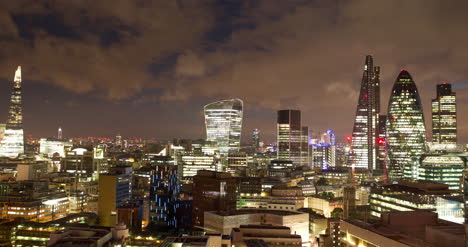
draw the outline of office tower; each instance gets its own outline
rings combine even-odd
[[[117,208],[122,205],[130,199],[131,191],[132,167],[114,167],[109,174],[100,174],[98,188],[99,186],[98,211],[99,223],[103,226],[113,226],[118,223],[117,220]]]
[[[464,222],[466,229],[466,233],[468,234],[468,168],[465,168],[463,172],[462,185],[462,189],[464,205]],[[468,237],[468,235],[466,236]]]
[[[346,219],[350,218],[351,215],[354,210],[355,210],[356,206],[356,188],[352,186],[348,186],[343,188],[343,218]]]
[[[116,137],[115,141],[115,145],[117,146],[121,146],[122,144],[122,137],[119,133]]]
[[[196,153],[192,154],[180,155],[177,156],[179,180],[186,181],[190,181],[196,175],[199,170],[205,170],[216,171],[221,164],[219,159],[215,155],[211,155]]]
[[[176,220],[176,210],[178,206],[177,203],[179,199],[180,187],[178,180],[177,167],[176,165],[151,165],[150,186],[150,224],[153,224],[159,227],[166,227],[175,229],[179,227]]]
[[[302,139],[301,118],[301,112],[298,110],[278,110],[277,127],[277,160],[288,160],[292,161],[295,165],[299,165],[302,163],[301,154]]]
[[[236,202],[237,180],[228,173],[210,171],[200,170],[195,177],[194,175],[193,184],[193,198],[192,219],[195,226],[204,226],[204,213],[208,211],[232,211],[236,209]]]
[[[321,135],[320,140],[316,139],[313,139],[310,144],[311,157],[312,167],[316,168],[327,169],[331,167],[336,167],[336,144],[335,146],[336,139],[335,134],[333,130],[328,130]]]
[[[254,153],[255,153],[259,152],[260,144],[260,131],[258,129],[254,129],[252,135],[252,149]]]
[[[206,125],[207,141],[216,141],[220,152],[223,155],[233,152],[238,152],[240,147],[241,130],[243,114],[243,101],[239,99],[231,99],[227,100],[223,100],[208,104],[204,107],[205,123]]]
[[[422,155],[425,151],[426,137],[426,133],[422,105],[416,85],[410,74],[406,70],[402,70],[398,76],[391,92],[388,108],[387,123],[386,131],[387,129],[388,154],[389,162],[387,166],[389,179],[397,179],[403,177],[404,166],[410,164],[413,157]]]
[[[363,75],[358,103],[356,113],[351,143],[351,150],[350,165],[360,168],[365,168],[372,172],[376,169],[377,146],[376,143],[380,106],[380,67],[373,65],[373,59],[371,55],[366,56]]]
[[[57,139],[60,140],[62,139],[62,129],[60,126],[58,129]]]
[[[0,156],[12,157],[16,157],[19,155],[24,153],[24,139],[23,128],[22,99],[21,70],[21,66],[18,66],[17,71],[16,69],[14,80],[9,109],[9,113],[7,121],[3,140],[0,143]]]
[[[452,91],[451,84],[446,83],[442,83],[437,85],[437,97],[432,100],[432,139],[434,143],[447,144],[457,144],[457,126],[456,97],[456,93]]]
[[[378,132],[377,138],[378,136],[377,143],[378,148],[376,169],[380,171],[382,174],[386,172],[387,147],[386,126],[387,116],[385,115],[379,115]]]
[[[300,146],[301,150],[301,159],[300,164],[306,166],[311,166],[311,160],[309,146],[309,130],[307,126],[302,126],[301,129],[301,142]]]

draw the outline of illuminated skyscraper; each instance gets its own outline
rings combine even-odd
[[[432,138],[434,143],[447,144],[457,144],[457,127],[456,104],[456,93],[452,91],[451,84],[446,83],[442,83],[437,85],[437,98],[432,100]]]
[[[277,129],[277,144],[278,148],[277,153],[277,160],[288,160],[293,162],[293,164],[298,165],[304,164],[303,155],[301,150],[303,145],[303,132],[308,137],[308,129],[301,129],[301,112],[298,110],[278,110]]]
[[[371,55],[366,56],[361,87],[353,130],[351,145],[351,150],[350,165],[360,168],[367,168],[371,173],[376,169],[377,147],[378,128],[380,107],[380,67],[373,65],[373,59]]]
[[[22,109],[22,96],[21,92],[22,88],[21,81],[21,66],[18,66],[17,71],[16,69],[14,80],[9,109],[9,113],[7,121],[3,140],[0,143],[0,156],[9,157],[16,157],[20,154],[24,154],[24,138],[22,120],[23,120]]]
[[[62,138],[62,129],[60,126],[58,129],[57,139],[61,140]]]
[[[259,152],[260,144],[260,131],[258,129],[254,129],[252,135],[252,149],[254,153],[255,153]]]
[[[302,126],[301,129],[301,163],[299,164],[306,166],[311,166],[312,164],[310,152],[309,147],[309,130],[308,126]]]
[[[385,164],[387,156],[387,143],[386,130],[386,126],[387,116],[385,115],[379,115],[378,134],[377,144],[378,148],[377,161],[377,165],[376,163],[377,168],[383,172],[384,169],[386,169],[386,164]]]
[[[216,141],[221,154],[226,155],[232,152],[238,152],[240,147],[241,130],[243,113],[243,102],[239,99],[231,99],[227,100],[223,100],[208,104],[204,108],[205,122],[206,126],[207,138],[208,141]]]
[[[416,85],[411,76],[406,70],[402,70],[398,76],[392,90],[388,108],[387,123],[388,152],[389,162],[387,166],[389,178],[394,179],[403,177],[404,165],[410,165],[412,157],[419,156],[425,152],[426,133],[422,105]]]

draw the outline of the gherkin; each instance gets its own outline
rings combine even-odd
[[[404,167],[410,164],[412,157],[416,157],[421,155],[425,152],[426,138],[426,131],[421,100],[415,83],[408,71],[402,70],[398,76],[392,90],[389,102],[387,119],[388,155],[389,160],[388,167],[388,174],[391,179],[403,178]]]

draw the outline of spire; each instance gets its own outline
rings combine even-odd
[[[11,94],[10,103],[7,121],[3,140],[1,140],[0,145],[0,156],[5,157],[16,157],[19,155],[24,153],[24,137],[22,119],[23,119],[22,108],[22,99],[21,70],[21,66],[18,66],[16,70]]]
[[[16,69],[14,80],[13,87],[11,95],[9,110],[9,115],[7,121],[7,125],[6,127],[10,129],[22,129],[22,95],[21,88],[22,90],[21,79],[21,66],[18,66],[17,71]]]
[[[62,129],[60,126],[58,129],[58,133],[57,137],[60,141],[62,138]]]
[[[21,82],[21,66],[18,66],[16,71],[15,73],[14,82]]]

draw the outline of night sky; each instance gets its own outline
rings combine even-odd
[[[177,0],[135,0],[131,1],[103,0],[42,1],[38,0],[0,0],[0,121],[6,120],[12,80],[17,65],[23,65],[24,125],[26,133],[38,137],[55,136],[59,125],[63,128],[65,137],[114,136],[119,132],[125,137],[135,136],[161,139],[184,138],[204,138],[203,104],[235,96],[244,100],[243,142],[249,142],[252,128],[259,128],[265,141],[274,141],[276,128],[276,110],[286,108],[302,109],[303,124],[318,132],[333,128],[340,137],[351,135],[365,55],[374,54],[374,63],[382,67],[382,111],[386,112],[391,87],[401,69],[407,69],[413,76],[422,97],[427,129],[430,137],[430,101],[435,95],[435,84],[443,82],[452,83],[457,93],[460,142],[468,142],[468,62],[468,1],[424,0],[363,1],[247,0],[243,1]]]

